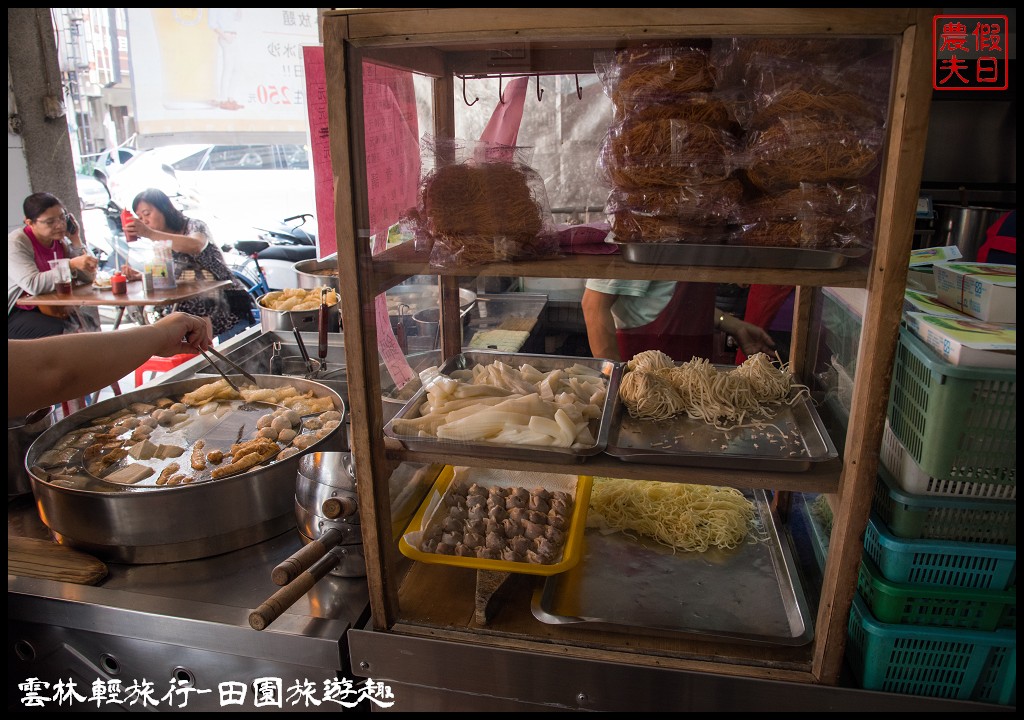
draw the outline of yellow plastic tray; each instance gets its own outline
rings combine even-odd
[[[541,486],[551,490],[573,491],[574,506],[560,560],[552,564],[506,561],[428,553],[418,549],[419,542],[414,538],[415,545],[407,540],[411,533],[419,533],[430,528],[432,523],[443,521],[443,512],[432,512],[431,517],[425,518],[434,497],[443,498],[455,476],[453,466],[445,466],[400,539],[399,548],[403,555],[417,561],[475,569],[549,576],[563,572],[578,564],[582,555],[582,542],[592,485],[592,477],[471,468],[468,476],[470,480],[489,487],[496,485],[531,488]],[[435,503],[434,509],[443,509],[443,503]]]

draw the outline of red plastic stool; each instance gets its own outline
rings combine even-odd
[[[138,387],[144,383],[143,376],[144,372],[151,372],[155,374],[170,370],[190,360],[197,355],[194,353],[184,353],[168,357],[154,356],[140,366],[135,371],[135,386]]]

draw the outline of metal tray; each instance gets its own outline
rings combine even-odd
[[[800,646],[812,641],[813,629],[806,599],[796,572],[796,564],[786,542],[781,539],[763,489],[747,493],[755,502],[757,521],[767,538],[726,551],[713,548],[705,553],[675,552],[651,540],[638,540],[618,532],[606,535],[591,527],[584,534],[583,557],[575,567],[562,574],[547,578],[532,598],[532,613],[543,623],[622,632],[651,634],[663,637],[667,634],[707,636],[748,643]]]
[[[617,401],[606,453],[623,461],[668,465],[793,472],[807,471],[815,463],[835,459],[839,455],[811,400],[804,398],[791,405],[779,405],[778,414],[765,429],[744,428],[720,430],[704,422],[681,415],[665,420],[645,420],[632,418],[622,403]]]
[[[851,259],[858,258],[869,252],[869,248],[862,247],[826,250],[778,247],[660,243],[629,243],[615,242],[620,248],[623,256],[628,262],[651,264],[791,269],[835,269],[843,266]]]
[[[384,427],[384,434],[399,441],[409,450],[432,452],[447,450],[452,452],[474,453],[477,457],[532,461],[547,459],[564,462],[574,460],[582,463],[586,458],[603,452],[607,444],[614,408],[617,403],[621,365],[610,360],[568,356],[529,354],[514,354],[495,351],[465,351],[449,359],[438,370],[447,375],[453,372],[499,361],[515,367],[528,364],[543,372],[566,368],[578,364],[600,371],[607,381],[607,393],[601,416],[592,432],[595,442],[589,446],[574,448],[561,448],[478,441],[455,441],[430,437],[400,435],[393,430],[395,420],[414,417],[426,396],[426,388],[421,388]]]

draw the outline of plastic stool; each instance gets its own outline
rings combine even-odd
[[[168,357],[154,356],[140,366],[135,371],[135,386],[138,387],[144,383],[143,376],[144,372],[151,372],[155,374],[170,370],[194,358],[196,354],[183,353]]]

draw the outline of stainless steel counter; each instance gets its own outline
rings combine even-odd
[[[272,568],[302,546],[297,530],[293,530],[253,546],[210,558],[185,562],[150,565],[108,564],[109,575],[95,587],[8,574],[8,707],[21,707],[18,684],[33,677],[52,683],[73,678],[80,694],[88,695],[94,681],[120,680],[123,687],[146,679],[154,684],[156,699],[166,694],[172,679],[211,693],[190,693],[187,709],[253,710],[252,683],[258,678],[279,678],[285,688],[308,680],[318,688],[315,697],[322,699],[324,682],[354,678],[348,669],[346,631],[364,621],[369,609],[365,578],[325,577],[262,633],[250,628],[247,614],[279,589],[270,580]],[[29,496],[8,503],[8,530],[40,538],[46,534]],[[242,707],[220,706],[219,686],[226,682],[247,684],[250,694]],[[330,702],[303,707],[301,702],[292,710],[338,710],[342,707]],[[175,709],[184,698],[174,698]]]
[[[8,708],[26,708],[25,691],[18,686],[32,677],[51,684],[40,695],[53,695],[54,682],[73,680],[78,694],[89,697],[93,683],[120,680],[122,689],[146,681],[153,684],[153,700],[145,709],[237,711],[270,710],[333,711],[349,709],[333,701],[324,702],[325,682],[333,689],[350,680],[355,688],[362,682],[349,671],[346,632],[366,621],[369,606],[366,579],[325,576],[264,631],[251,629],[248,614],[280,589],[270,580],[275,566],[303,546],[295,528],[257,544],[217,556],[184,562],[142,565],[108,563],[109,574],[96,587],[8,574]],[[8,501],[8,534],[30,537],[49,538],[29,494]],[[282,681],[281,706],[256,707],[253,683],[261,677]],[[161,383],[190,378],[205,361],[200,356],[158,377]],[[221,683],[240,683],[248,689],[241,706],[221,704]],[[229,354],[262,334],[258,325],[220,347]],[[87,703],[66,699],[63,705],[46,704],[52,710],[89,710]],[[287,689],[298,684],[312,683],[311,700]],[[166,697],[173,682],[178,689],[175,695]],[[141,701],[130,709],[144,709]],[[346,696],[350,705],[358,697]]]

